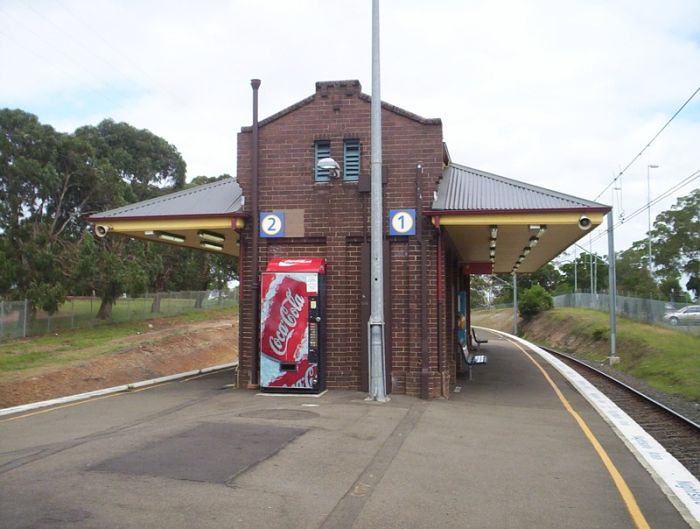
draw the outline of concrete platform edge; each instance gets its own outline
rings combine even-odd
[[[557,369],[598,412],[630,449],[635,456],[649,472],[685,520],[695,529],[700,529],[700,482],[679,462],[660,445],[657,441],[615,404],[579,374],[549,353],[536,345],[516,336],[498,330],[481,327],[484,329],[503,336],[527,347]]]
[[[232,368],[238,366],[238,362],[234,362],[166,376],[137,382],[74,395],[0,409],[0,416],[9,415],[51,406],[69,403],[77,401],[131,390],[159,384],[170,381]]]

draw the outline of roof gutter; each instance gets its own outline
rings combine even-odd
[[[603,207],[590,207],[580,206],[582,207],[568,208],[536,209],[509,209],[459,210],[437,209],[431,209],[423,211],[423,215],[430,216],[454,216],[458,215],[465,216],[488,215],[494,215],[505,214],[509,215],[516,214],[537,214],[560,213],[599,213],[606,214],[613,209],[607,206]]]
[[[423,229],[423,206],[422,179],[423,167],[419,162],[416,166],[416,182],[415,191],[416,209],[418,216],[418,220],[416,224],[416,234],[419,245],[420,259],[420,349],[421,362],[420,393],[421,398],[426,399],[430,399],[430,356],[428,338],[428,322],[427,307],[428,303],[427,260],[426,242],[424,238]]]

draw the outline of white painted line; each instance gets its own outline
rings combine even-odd
[[[220,370],[229,369],[238,365],[238,362],[234,362],[182,373],[157,378],[103,389],[54,399],[26,404],[8,408],[0,409],[0,416],[13,414],[45,407],[68,403],[91,398],[115,393],[124,392],[134,389],[150,386],[195,375],[208,373]]]
[[[613,402],[577,372],[543,349],[521,338],[493,329],[484,329],[492,332],[497,333],[524,345],[555,367],[589,402],[610,425],[641,463],[651,474],[691,527],[700,528],[700,482],[657,441]]]

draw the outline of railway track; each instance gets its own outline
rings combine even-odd
[[[648,396],[642,392],[588,363],[563,353],[547,348],[543,348],[560,359],[587,379],[641,426],[696,477],[700,480],[700,425],[667,406]]]

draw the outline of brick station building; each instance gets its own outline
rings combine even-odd
[[[326,259],[325,370],[328,389],[368,390],[368,322],[370,311],[370,96],[362,93],[359,81],[317,82],[314,94],[257,123],[257,154],[254,148],[255,127],[243,127],[238,135],[237,178],[206,185],[96,215],[90,219],[101,234],[113,233],[235,255],[240,257],[239,387],[257,387],[259,376],[259,278],[272,258],[322,258]],[[429,398],[448,397],[460,370],[462,351],[458,342],[457,312],[467,312],[470,276],[477,274],[534,272],[602,222],[610,207],[453,163],[443,139],[441,119],[430,119],[382,102],[386,382],[388,392]],[[280,236],[262,237],[253,230],[260,212],[277,212],[283,215],[285,227]],[[409,212],[416,225],[409,235],[390,229],[389,214],[394,210]],[[221,236],[222,245],[208,245],[196,236],[203,230]],[[337,173],[319,168],[318,160],[331,157],[341,166]],[[163,241],[157,234],[175,236]]]

